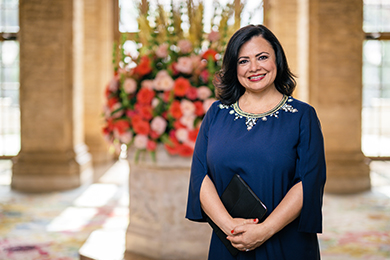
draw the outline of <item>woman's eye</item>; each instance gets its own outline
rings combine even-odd
[[[247,63],[247,60],[240,60],[239,59],[238,64],[243,64]]]
[[[257,58],[260,60],[266,60],[268,57],[264,55],[260,56]]]

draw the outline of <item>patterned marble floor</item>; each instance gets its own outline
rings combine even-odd
[[[94,184],[69,191],[40,194],[29,194],[12,191],[9,186],[11,174],[11,161],[0,160],[0,260],[75,260],[80,258],[79,251],[81,247],[86,245],[87,239],[99,234],[96,230],[103,231],[104,235],[112,236],[110,247],[115,247],[115,253],[99,259],[116,260],[123,259],[124,236],[128,221],[128,192],[127,188],[128,164],[124,161],[118,161]],[[358,194],[341,196],[337,195],[326,194],[324,200],[324,232],[320,237],[322,260],[355,260],[359,259],[376,260],[390,260],[390,162],[375,161],[370,164],[373,187],[371,191]],[[135,260],[135,258],[125,258]]]

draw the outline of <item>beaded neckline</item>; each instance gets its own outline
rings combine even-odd
[[[272,109],[266,112],[258,114],[251,113],[242,111],[239,105],[237,100],[233,105],[233,108],[237,114],[238,114],[245,117],[256,118],[262,118],[270,115],[274,113],[278,110],[287,102],[288,98],[286,95],[283,95],[283,97],[279,103]]]
[[[278,118],[279,116],[279,111],[283,110],[283,111],[287,112],[294,113],[298,112],[298,110],[288,103],[293,101],[293,98],[288,96],[284,95],[282,99],[279,103],[279,104],[269,111],[259,114],[254,114],[245,112],[240,109],[237,102],[229,106],[227,105],[221,104],[219,105],[220,109],[227,109],[232,108],[229,112],[229,114],[235,115],[234,121],[241,118],[245,118],[245,122],[248,131],[252,129],[256,124],[259,119],[261,119],[261,121],[267,121],[269,117],[273,117]]]

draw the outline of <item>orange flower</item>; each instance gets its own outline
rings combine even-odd
[[[203,116],[205,113],[203,105],[204,104],[200,101],[196,101],[195,103],[194,101],[195,109],[195,114],[198,116]]]
[[[152,71],[151,62],[147,56],[143,56],[142,58],[141,56],[140,62],[136,68],[134,70],[134,74],[138,74],[141,77],[145,75],[150,73]]]
[[[207,51],[203,53],[202,58],[208,60],[210,57],[214,60],[212,61],[216,61],[216,55],[218,54],[215,50],[211,49],[208,49]]]
[[[145,88],[142,88],[138,93],[137,95],[137,99],[138,103],[146,105],[150,105],[152,101],[155,96],[155,92],[153,90]]]
[[[186,79],[182,77],[179,77],[179,78],[175,80],[174,89],[174,94],[179,97],[184,97],[189,89],[191,88],[191,86],[190,82]]]
[[[175,100],[176,101],[172,102],[171,107],[169,109],[170,114],[173,118],[178,119],[182,117],[183,115],[182,111],[181,110],[181,106],[179,101]]]

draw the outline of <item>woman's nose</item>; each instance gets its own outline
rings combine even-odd
[[[250,70],[253,71],[257,71],[260,67],[260,63],[256,60],[252,61],[251,60],[250,66]]]

